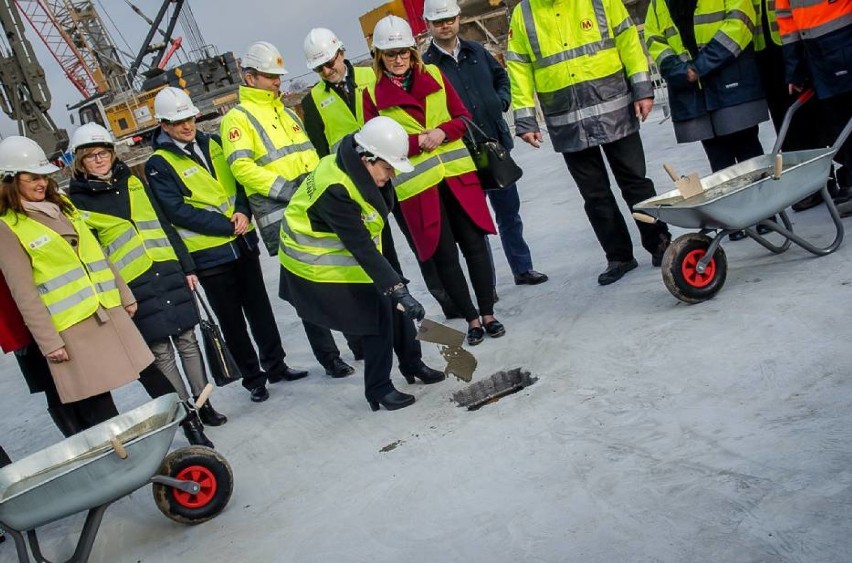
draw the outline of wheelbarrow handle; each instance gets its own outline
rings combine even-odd
[[[783,122],[777,136],[776,142],[772,150],[772,154],[777,154],[780,152],[794,114],[797,110],[814,96],[815,92],[811,87],[802,92],[788,109],[785,114]]]

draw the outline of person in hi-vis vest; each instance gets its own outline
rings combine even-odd
[[[195,121],[198,110],[185,92],[176,88],[164,88],[155,97],[155,117],[161,122],[153,137],[154,154],[148,160],[145,169],[150,188],[167,218],[175,227],[195,262],[197,275],[218,320],[228,346],[242,373],[242,384],[251,394],[252,402],[263,402],[269,397],[265,382],[292,381],[308,376],[308,371],[291,369],[284,361],[285,354],[260,268],[258,238],[249,218],[251,214],[244,192],[230,172],[218,137],[197,131]],[[246,320],[258,349],[256,353],[248,333]]]
[[[366,123],[359,132],[342,138],[335,153],[324,157],[295,193],[281,221],[279,257],[281,268],[280,296],[293,304],[301,317],[319,325],[361,336],[365,359],[364,374],[366,399],[375,412],[382,405],[388,410],[403,408],[415,402],[414,396],[397,391],[390,379],[394,348],[399,348],[394,324],[407,323],[407,339],[416,338],[413,319],[422,320],[425,314],[423,308],[409,293],[398,269],[385,255],[388,236],[386,221],[394,200],[389,183],[397,170],[409,173],[413,168],[407,158],[408,140],[404,129],[390,118],[378,117]],[[428,367],[419,360],[417,372],[407,372],[402,364],[399,368],[410,385],[418,378],[426,385],[444,380],[444,374]]]
[[[288,74],[279,51],[268,42],[260,41],[251,45],[241,60],[244,83],[240,88],[240,104],[226,114],[220,125],[224,154],[235,178],[244,187],[256,223],[270,256],[275,256],[278,248],[278,233],[282,213],[293,193],[300,183],[317,165],[319,158],[306,134],[298,116],[285,106],[280,98],[281,75]],[[344,377],[354,373],[354,368],[343,361],[332,335],[327,329],[304,322],[303,327],[314,355],[329,376],[336,378]],[[349,343],[357,356],[357,344]]]

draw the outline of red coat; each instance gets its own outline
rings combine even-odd
[[[4,277],[0,274],[0,348],[5,354],[24,347],[32,341],[32,337],[24,322],[16,304],[13,299]]]
[[[407,92],[393,84],[386,76],[381,75],[377,81],[375,92],[375,104],[366,89],[364,93],[364,115],[365,121],[379,115],[379,110],[395,107],[401,108],[425,126],[425,97],[439,90],[440,86],[428,73],[415,68],[411,93]],[[434,254],[441,232],[441,210],[438,189],[436,185],[400,203],[400,207],[412,236],[419,260],[426,261]],[[496,230],[482,189],[475,171],[444,179],[454,196],[475,225],[486,233],[495,234]],[[449,114],[454,118],[438,126],[446,135],[447,142],[459,139],[464,135],[466,127],[460,116],[471,117],[449,80],[444,79]],[[416,134],[409,134],[409,158],[421,153]]]

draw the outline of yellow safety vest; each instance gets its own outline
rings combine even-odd
[[[185,203],[197,208],[222,214],[230,219],[235,212],[236,190],[236,182],[225,160],[221,146],[210,138],[210,157],[216,177],[188,156],[182,155],[163,149],[156,150],[153,154],[161,156],[171,166],[191,195],[184,197]],[[217,247],[234,240],[236,235],[207,235],[188,230],[176,225],[176,229],[190,252],[195,252]]]
[[[286,108],[278,97],[268,91],[242,86],[240,90],[240,104],[228,112],[221,122],[220,129],[225,156],[234,176],[245,189],[258,225],[261,229],[280,220],[281,211],[298,186],[297,179],[315,168],[320,160],[298,117],[290,110]]]
[[[128,283],[136,279],[150,268],[154,262],[176,261],[177,257],[159,221],[142,183],[137,177],[131,176],[128,181],[128,189],[130,205],[130,220],[111,215],[91,211],[81,210],[82,217],[88,226],[96,232],[96,236],[106,254],[117,268],[123,279]]]
[[[753,31],[755,51],[761,51],[766,48],[767,44],[766,38],[764,34],[763,19],[762,14],[764,9],[766,10],[768,23],[770,32],[770,41],[779,47],[782,44],[776,16],[775,0],[752,0],[753,6],[755,13],[755,23]]]
[[[324,124],[324,132],[330,151],[334,153],[343,137],[360,129],[364,123],[362,94],[365,89],[374,86],[376,79],[374,71],[370,68],[364,67],[353,67],[355,88],[354,99],[356,112],[354,116],[349,107],[335,90],[322,81],[316,84],[311,90],[311,95],[314,102]]]
[[[377,247],[381,253],[381,233],[385,223],[380,213],[365,200],[350,178],[336,165],[336,155],[332,154],[322,158],[316,170],[308,176],[293,196],[285,211],[281,224],[279,249],[278,254],[281,265],[293,274],[316,283],[373,283],[371,279],[334,232],[319,232],[312,229],[308,215],[308,211],[330,185],[344,185],[350,197],[361,207],[361,219]]]
[[[554,141],[554,149],[560,151],[576,151],[620,139],[638,130],[638,124],[631,106],[636,99],[653,97],[648,61],[641,44],[638,32],[622,2],[618,0],[523,0],[512,12],[506,58],[511,83],[512,104],[516,121],[535,119],[536,95]]]
[[[56,330],[61,332],[93,315],[99,307],[112,308],[121,306],[121,299],[112,270],[99,244],[84,222],[76,208],[69,219],[78,235],[78,243],[76,251],[60,234],[26,215],[8,212],[0,217],[18,238],[31,260],[34,281],[41,300],[47,309]]]
[[[399,200],[404,201],[434,186],[444,179],[475,171],[476,167],[463,141],[459,139],[454,141],[446,142],[431,152],[424,152],[409,158],[414,168],[413,172],[397,174],[393,182]],[[447,100],[444,82],[440,71],[435,65],[424,65],[426,71],[437,81],[441,88],[437,91],[427,96],[425,100],[425,108],[426,126],[421,125],[415,118],[399,107],[392,107],[380,110],[380,114],[394,119],[410,134],[418,134],[451,120],[447,105]],[[375,85],[369,88],[370,97],[375,101]]]
[[[698,0],[693,20],[696,44],[699,50],[715,39],[737,56],[751,43],[755,15],[749,0],[730,1],[722,0]],[[675,56],[684,61],[689,61],[691,57],[683,43],[680,33],[671,17],[666,0],[652,0],[649,6],[645,22],[645,40],[650,54],[658,66],[668,57]]]

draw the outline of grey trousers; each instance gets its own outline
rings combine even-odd
[[[182,400],[188,400],[189,394],[176,363],[174,351],[176,346],[193,397],[197,397],[207,384],[208,379],[201,351],[193,329],[189,329],[173,338],[150,343],[151,350],[155,358],[154,362],[157,366],[174,386]]]

